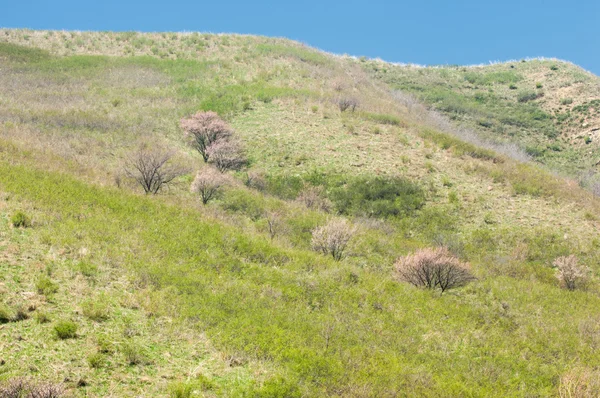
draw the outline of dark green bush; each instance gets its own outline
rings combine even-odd
[[[24,213],[20,211],[18,211],[11,217],[11,221],[12,225],[16,228],[26,228],[31,226],[31,219]]]
[[[406,179],[398,177],[394,178],[376,177],[358,177],[348,181],[342,186],[332,189],[329,196],[339,213],[349,215],[359,215],[377,217],[387,217],[406,216],[425,205],[425,196],[423,190],[416,184]]]
[[[54,332],[57,338],[61,340],[75,338],[77,330],[78,329],[77,324],[71,321],[59,321],[54,327]]]
[[[530,91],[523,91],[518,94],[517,98],[518,102],[522,103],[532,101],[544,95],[540,92]]]

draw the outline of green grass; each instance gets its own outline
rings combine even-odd
[[[551,264],[555,257],[573,253],[598,273],[597,203],[575,186],[532,165],[522,165],[425,125],[355,67],[354,62],[280,40],[240,36],[164,34],[56,32],[44,39],[38,32],[7,31],[11,41],[22,43],[21,33],[32,34],[29,42],[56,49],[46,56],[10,44],[0,56],[7,73],[0,90],[3,141],[0,145],[0,274],[0,311],[6,319],[0,331],[5,363],[0,370],[0,381],[23,375],[63,383],[74,396],[165,396],[556,396],[562,376],[579,369],[590,370],[600,366],[593,334],[586,325],[600,317],[597,284],[584,291],[562,291]],[[518,102],[518,93],[536,90],[527,62],[512,69],[503,65],[487,70],[455,68],[417,69],[403,74],[390,65],[378,66],[392,87],[408,87],[455,118],[527,142],[536,140],[537,157],[576,158],[576,151],[550,141],[555,115],[541,105],[551,98],[553,85],[543,80],[545,97]],[[178,119],[200,109],[216,110],[229,121],[246,146],[253,171],[265,176],[265,185],[253,189],[243,186],[244,172],[235,175],[221,197],[203,207],[187,190],[193,174],[187,175],[158,197],[136,194],[137,187],[120,175],[122,155],[143,140],[174,150],[178,160],[197,170],[202,161],[184,141]],[[421,247],[443,245],[472,266],[478,280],[441,296],[399,282],[393,268],[394,260]],[[311,232],[334,217],[345,217],[357,230],[340,262],[311,250]],[[295,199],[308,186],[317,186],[332,202],[330,213],[305,207]],[[334,99],[350,93],[361,101],[360,110],[341,114]],[[77,325],[76,338],[53,339],[54,328],[67,320]],[[35,221],[34,228],[12,228],[11,216],[20,210]],[[279,229],[272,239],[266,221],[276,215]],[[577,109],[577,115],[596,110],[592,105]],[[76,387],[79,376],[89,385]],[[29,316],[15,322],[18,312]]]

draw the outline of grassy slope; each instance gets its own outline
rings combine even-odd
[[[482,66],[462,67],[458,66],[438,67],[423,67],[392,65],[374,61],[362,61],[363,66],[372,74],[395,88],[411,93],[457,121],[477,130],[481,134],[496,140],[517,142],[538,160],[554,169],[572,174],[589,170],[599,160],[600,130],[600,78],[570,63],[553,60],[528,60],[520,62],[511,62]]]
[[[53,323],[38,325],[31,319],[1,326],[10,337],[26,332],[31,337],[10,346],[1,377],[28,374],[58,382],[68,375],[73,393],[103,395],[114,385],[114,396],[139,391],[167,392],[170,381],[188,381],[198,394],[223,396],[249,394],[269,396],[290,394],[360,396],[409,395],[452,396],[555,395],[563,375],[596,367],[598,291],[568,293],[559,289],[549,264],[556,255],[574,252],[597,271],[597,202],[581,190],[538,170],[497,158],[495,162],[464,154],[462,144],[432,133],[350,61],[325,56],[287,41],[240,36],[150,35],[13,31],[0,31],[6,41],[42,47],[64,57],[2,44],[1,135],[0,189],[5,193],[3,235],[7,243],[3,273],[15,281],[5,284],[1,299],[14,309],[44,271],[61,287],[54,297],[31,296],[55,320],[73,317],[81,326],[81,336],[72,347],[49,338]],[[226,115],[248,146],[253,168],[292,180],[322,174],[344,178],[356,174],[405,176],[423,184],[428,200],[424,209],[400,220],[353,219],[359,230],[348,258],[337,264],[310,251],[310,230],[329,216],[241,186],[231,189],[220,201],[202,209],[185,191],[189,176],[160,198],[146,198],[111,187],[123,155],[141,140],[151,140],[177,149],[180,160],[199,166],[198,156],[185,147],[176,120],[198,108],[215,109]],[[439,239],[453,243],[474,266],[479,280],[471,286],[440,297],[396,282],[391,268],[395,257]],[[117,355],[101,370],[90,369],[81,350],[95,347],[100,334],[114,335]],[[109,320],[99,324],[80,314],[81,305],[97,285],[110,297]],[[266,238],[264,210],[282,210],[285,227],[272,243]],[[131,339],[151,360],[144,366],[127,366],[122,349]],[[8,228],[7,218],[19,208],[33,215],[36,227],[23,231]],[[340,114],[333,101],[344,94],[360,98],[361,112]],[[97,281],[81,275],[77,265],[82,259],[98,267]],[[10,266],[16,252],[32,257],[20,270]],[[387,125],[373,121],[375,114],[390,114],[400,122]],[[32,371],[31,363],[44,370],[47,363],[58,363],[58,374]],[[132,318],[140,333],[130,337],[124,330]],[[90,385],[76,390],[74,380],[82,376]],[[194,353],[187,348],[198,343],[207,348]],[[45,339],[55,350],[36,348]],[[189,336],[173,345],[172,334]],[[125,55],[121,57],[79,55],[75,53]],[[135,383],[132,374],[146,377]]]

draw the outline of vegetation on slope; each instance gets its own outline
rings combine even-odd
[[[447,115],[452,119],[477,131],[485,137],[500,141],[517,142],[534,158],[554,169],[574,175],[590,169],[598,162],[598,153],[600,125],[600,80],[595,76],[569,63],[553,60],[523,60],[523,61],[471,67],[451,66],[427,67],[392,65],[374,61],[362,61],[364,68],[392,87],[412,94],[424,102]]]
[[[162,35],[4,31],[6,41],[42,47],[49,52],[2,44],[0,175],[2,250],[1,271],[5,281],[0,296],[11,321],[3,325],[1,380],[22,376],[61,384],[74,395],[130,395],[142,392],[178,396],[472,396],[553,395],[575,389],[593,391],[598,360],[597,200],[566,181],[448,136],[426,125],[348,60],[332,57],[286,41],[240,36],[166,34]],[[196,170],[205,168],[201,156],[186,144],[178,120],[200,110],[213,110],[224,116],[246,145],[250,168],[230,175],[220,197],[204,205],[188,190]],[[476,280],[464,287],[444,292],[423,290],[401,281],[394,266],[397,259],[431,246],[441,246],[469,266]],[[177,160],[193,169],[157,196],[149,196],[121,174],[125,157],[142,142],[175,151]],[[337,218],[355,231],[340,259],[313,251],[313,233]],[[562,288],[553,262],[572,253],[593,270],[590,284],[571,291]],[[74,339],[60,340],[54,332],[63,320],[77,324]],[[20,211],[30,219],[30,226],[12,226],[10,219]],[[340,111],[339,98],[355,98],[358,109]],[[12,321],[21,306],[32,314],[26,319]],[[114,355],[103,352],[106,337],[113,345]]]

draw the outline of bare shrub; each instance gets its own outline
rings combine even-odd
[[[228,183],[228,181],[226,177],[212,167],[205,167],[199,171],[191,185],[191,191],[200,195],[201,200],[203,204],[207,204],[210,200],[214,199],[222,187]]]
[[[279,232],[282,225],[282,221],[281,212],[277,211],[268,211],[264,214],[267,224],[267,226],[270,237],[272,241]]]
[[[347,110],[351,110],[353,113],[357,107],[358,107],[359,103],[357,99],[348,97],[343,97],[339,98],[337,103],[339,108],[341,112],[345,112]]]
[[[557,268],[557,277],[562,287],[572,291],[578,288],[583,288],[589,280],[589,268],[578,263],[578,259],[574,254],[569,256],[564,256],[556,258],[553,263],[553,266]]]
[[[186,137],[192,140],[192,145],[202,156],[205,162],[208,162],[210,156],[207,150],[212,144],[218,141],[227,141],[231,137],[233,133],[230,127],[214,112],[211,111],[207,112],[199,112],[186,119],[182,119],[180,123],[181,128],[184,130]]]
[[[208,162],[214,165],[219,171],[224,172],[228,170],[239,170],[248,163],[244,151],[240,142],[236,140],[228,139],[230,140],[219,140],[212,143],[205,149],[208,157]]]
[[[332,207],[332,202],[328,199],[323,197],[323,189],[320,187],[310,186],[306,186],[300,193],[296,200],[304,205],[309,209],[322,210],[320,211],[329,212]]]
[[[255,189],[259,191],[264,191],[267,186],[267,182],[263,172],[257,171],[248,171],[244,183],[247,187]]]
[[[173,152],[143,146],[128,158],[124,170],[127,176],[135,180],[144,190],[146,194],[150,193],[154,194],[158,193],[161,188],[176,178],[188,172],[186,168],[176,165],[172,165],[170,161],[173,155]]]
[[[60,398],[63,394],[63,388],[57,385],[46,383],[37,384],[23,378],[17,378],[10,380],[0,387],[0,397],[5,398]]]
[[[470,270],[469,264],[461,262],[458,258],[454,256],[445,248],[426,248],[417,251],[413,254],[401,258],[396,261],[395,267],[400,279],[415,286],[430,289],[441,289],[442,293],[449,289],[462,286],[475,279]]]
[[[313,249],[326,255],[330,255],[337,261],[341,260],[349,242],[356,230],[349,222],[344,219],[332,219],[325,225],[314,229],[312,233],[312,245]]]
[[[559,398],[595,398],[600,396],[600,374],[597,370],[586,368],[576,368],[567,372],[560,377],[559,392]]]

